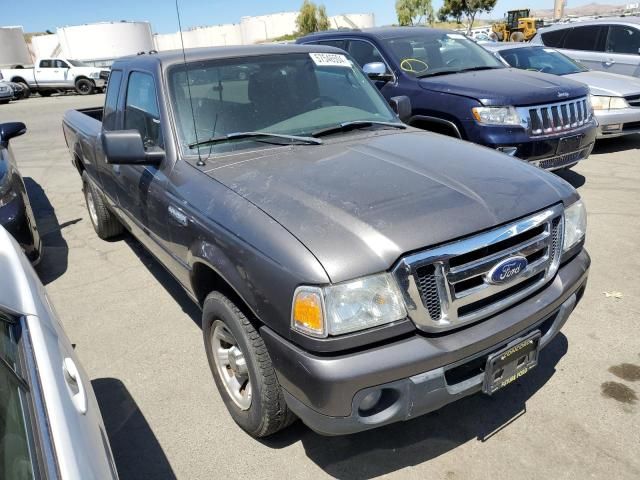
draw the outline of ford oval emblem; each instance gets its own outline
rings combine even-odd
[[[492,268],[486,275],[487,281],[492,284],[501,284],[506,283],[514,279],[527,269],[528,263],[527,259],[522,256],[513,256],[501,261]]]

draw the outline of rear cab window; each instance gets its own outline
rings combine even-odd
[[[545,46],[560,48],[562,48],[563,43],[565,38],[567,34],[570,29],[559,29],[557,30],[550,31],[541,34],[542,41]]]

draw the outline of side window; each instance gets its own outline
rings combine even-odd
[[[117,104],[122,76],[122,71],[118,70],[115,70],[111,72],[108,84],[103,115],[103,126],[104,130],[113,130],[115,127]]]
[[[39,66],[41,68],[53,68],[53,64],[52,60],[41,60]]]
[[[555,30],[541,34],[542,41],[545,46],[561,48],[565,37],[567,33],[570,29],[561,29]]]
[[[620,25],[610,25],[606,45],[606,52],[624,54],[632,54],[636,55],[640,53],[640,31],[632,27]]]
[[[153,77],[149,74],[138,72],[132,72],[129,77],[127,89],[125,110],[124,115],[124,129],[134,129],[139,131],[142,136],[145,148],[159,147],[163,147],[162,135],[159,112],[156,96],[156,89]]]
[[[54,60],[54,67],[57,68],[69,68],[69,65],[65,62],[61,60]]]
[[[349,40],[348,50],[349,54],[355,59],[358,64],[362,67],[366,64],[376,62],[384,62],[384,60],[377,48],[368,42],[357,40]]]
[[[593,26],[585,26],[575,27],[569,31],[565,39],[563,47],[569,49],[587,51],[603,51],[603,41],[607,26],[591,25]]]
[[[326,41],[321,41],[315,42],[319,45],[329,46],[339,48],[343,50],[346,50],[346,41],[344,40],[324,40]]]

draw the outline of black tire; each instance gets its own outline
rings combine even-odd
[[[31,91],[28,85],[24,82],[18,82],[23,88],[22,98],[25,99],[30,97],[31,93]]]
[[[90,80],[85,78],[81,78],[75,82],[75,86],[76,92],[80,95],[88,95],[92,93],[95,87],[94,83]]]
[[[514,31],[516,32],[511,33],[510,37],[510,41],[513,42],[523,42],[525,41],[525,37],[523,33],[519,31]]]
[[[43,90],[45,91],[39,91],[40,96],[43,97],[50,97],[52,95],[53,91],[47,90]]]
[[[205,300],[203,308],[202,328],[207,358],[218,390],[232,418],[242,429],[255,438],[265,437],[281,430],[295,421],[296,417],[289,409],[286,403],[268,352],[261,337],[245,314],[228,298],[220,292],[212,292]],[[233,336],[246,362],[251,389],[251,397],[250,406],[246,409],[241,409],[232,398],[225,386],[225,380],[221,378],[215,362],[212,344],[215,325],[219,327],[220,321]]]
[[[83,190],[90,220],[93,226],[95,231],[100,238],[106,240],[118,236],[124,231],[124,227],[111,211],[107,208],[102,195],[93,185],[89,179],[85,171],[82,176],[83,182]],[[95,216],[91,210],[91,202],[93,202],[93,206],[95,210]]]

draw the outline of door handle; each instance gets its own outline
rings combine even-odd
[[[114,165],[113,164],[112,169],[114,173],[114,174],[119,176],[121,172],[120,167],[120,165]]]
[[[63,369],[64,377],[68,392],[75,407],[78,412],[84,415],[87,411],[87,398],[85,389],[78,370],[72,358],[66,357],[63,362]]]
[[[610,66],[616,63],[615,60],[612,59],[608,59],[604,62],[606,66]]]

